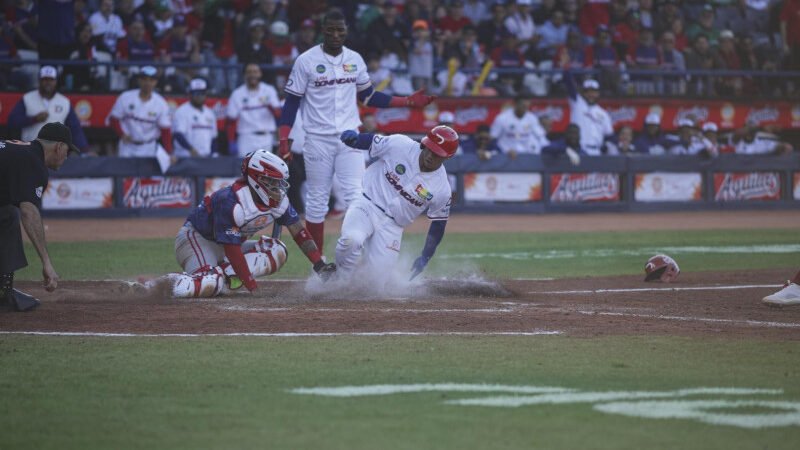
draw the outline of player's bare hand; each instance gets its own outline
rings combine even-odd
[[[424,93],[424,89],[421,89],[406,97],[406,105],[410,107],[423,107],[435,101],[437,97],[434,95],[427,95]]]
[[[34,116],[33,118],[35,122],[44,122],[49,117],[49,113],[46,111],[42,111]]]
[[[288,139],[281,139],[279,142],[278,151],[278,155],[287,162],[291,162],[292,158],[292,154],[290,150],[290,144]]]
[[[355,148],[358,140],[359,132],[352,130],[346,130],[341,134],[340,139],[347,146]]]
[[[318,262],[314,264],[314,270],[317,274],[323,281],[327,281],[329,279],[335,274],[337,269],[335,263],[326,263],[322,261],[318,261]]]
[[[43,266],[43,272],[42,270],[44,285],[45,289],[49,292],[53,291],[57,288],[59,277],[52,265],[48,263]]]

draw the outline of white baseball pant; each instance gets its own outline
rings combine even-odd
[[[328,210],[328,206],[333,180],[335,174],[341,184],[341,193],[346,206],[361,196],[362,182],[365,170],[363,151],[350,148],[343,144],[336,135],[322,135],[307,133],[303,151],[305,164],[307,193],[306,198],[306,221],[314,223],[323,223]]]
[[[251,152],[261,149],[265,149],[271,152],[272,150],[274,139],[272,132],[267,132],[264,134],[255,134],[251,133],[239,134],[237,141],[239,156],[244,156]]]
[[[147,157],[151,158],[156,156],[157,145],[155,140],[141,144],[136,144],[120,140],[118,150],[118,157]]]
[[[364,279],[369,279],[371,283],[377,284],[387,281],[399,257],[402,240],[403,229],[390,217],[368,199],[362,195],[349,206],[342,225],[341,236],[337,242],[336,249],[336,255],[337,273],[345,279],[352,277],[355,272],[365,275]]]

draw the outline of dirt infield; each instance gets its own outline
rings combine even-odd
[[[425,289],[397,293],[393,299],[373,300],[324,299],[306,293],[302,281],[272,281],[268,297],[256,298],[240,294],[224,298],[181,301],[131,292],[120,281],[64,281],[56,293],[46,294],[36,282],[21,282],[17,285],[44,300],[38,311],[22,314],[0,311],[0,331],[120,333],[394,333],[521,333],[555,332],[571,336],[642,335],[717,336],[800,340],[800,307],[775,309],[760,304],[761,298],[777,289],[777,282],[792,275],[793,269],[730,273],[686,273],[673,285],[644,283],[640,276],[546,280],[501,280],[487,284],[468,280],[431,281]],[[748,211],[641,214],[585,214],[530,216],[522,215],[503,216],[455,215],[448,225],[448,232],[551,231],[607,231],[672,229],[795,228],[800,221],[800,211]],[[173,237],[183,219],[130,219],[126,220],[47,220],[49,241],[71,241],[80,240]],[[428,222],[419,220],[410,231],[425,231]],[[331,222],[327,230],[336,232],[341,222]]]

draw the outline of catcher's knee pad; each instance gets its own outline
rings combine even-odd
[[[213,297],[219,295],[225,285],[224,276],[215,272],[205,274],[192,275],[184,274],[176,274],[174,277],[174,282],[172,290],[172,296],[176,298],[186,298]]]
[[[286,245],[278,239],[265,236],[262,236],[252,250],[245,252],[245,258],[253,276],[256,277],[270,275],[276,272],[286,263],[288,256]]]

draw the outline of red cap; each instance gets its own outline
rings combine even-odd
[[[444,125],[440,125],[431,129],[428,133],[422,140],[422,144],[435,154],[441,157],[446,158],[453,157],[459,146],[459,138],[457,133],[451,127]]]

